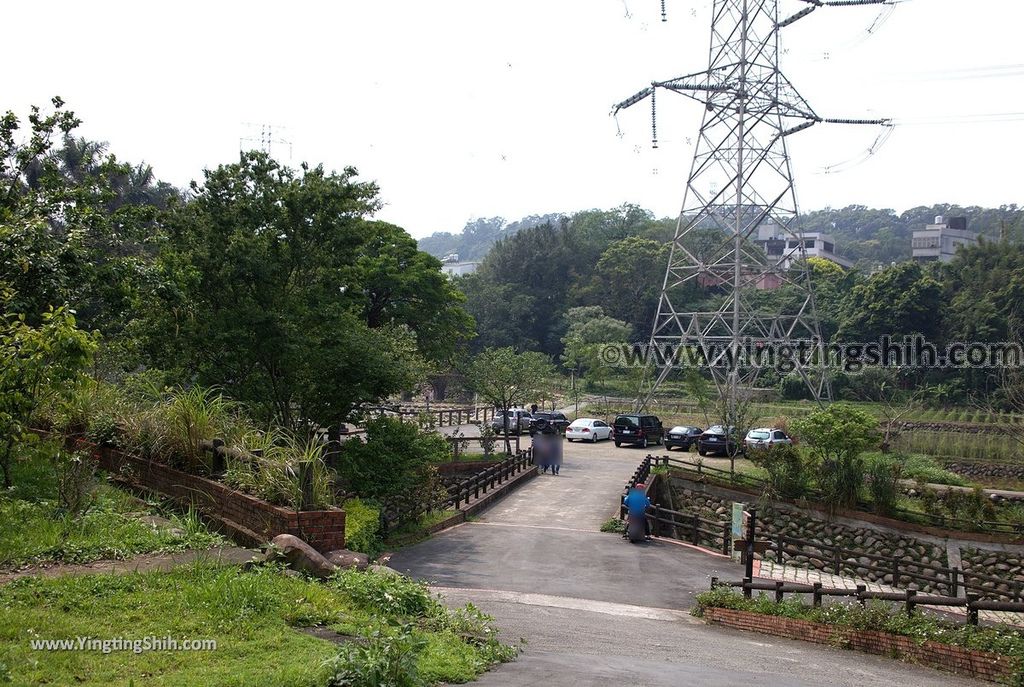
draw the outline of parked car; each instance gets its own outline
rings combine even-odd
[[[535,426],[537,421],[542,419],[555,428],[560,433],[564,433],[566,429],[571,423],[563,413],[555,411],[539,411],[531,414],[530,434],[533,435],[536,431]]]
[[[791,445],[794,441],[783,431],[776,428],[760,428],[750,430],[745,437],[745,444],[747,448],[757,449],[764,448],[768,448],[775,445]]]
[[[725,427],[718,424],[709,428],[702,433],[697,442],[699,455],[703,456],[712,455],[734,455],[742,452],[743,447],[738,438],[734,427]]]
[[[571,442],[577,440],[595,442],[602,440],[611,439],[613,434],[612,427],[601,420],[590,418],[580,418],[575,420],[566,428],[565,435],[567,440]]]
[[[508,432],[511,434],[518,434],[529,431],[532,417],[528,410],[522,409],[510,409],[508,412]],[[490,429],[499,434],[504,434],[504,411],[497,411],[490,423]]]
[[[689,451],[690,447],[697,441],[703,432],[703,429],[695,426],[677,426],[670,429],[665,437],[664,443],[665,449],[670,449],[674,447],[678,447],[685,451]]]
[[[613,424],[613,437],[616,447],[626,444],[639,445],[645,448],[652,444],[656,445],[663,443],[663,426],[658,416],[635,414],[625,414],[617,416]]]

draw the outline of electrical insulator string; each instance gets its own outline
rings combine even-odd
[[[656,88],[652,88],[651,93],[651,109],[652,131],[652,147],[657,150],[658,147],[657,131],[656,122]]]

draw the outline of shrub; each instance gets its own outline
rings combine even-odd
[[[765,450],[753,451],[748,454],[750,461],[768,472],[767,493],[768,498],[798,498],[807,493],[811,480],[811,471],[799,449],[791,445],[775,445]]]
[[[881,515],[888,515],[895,511],[899,494],[899,481],[902,475],[901,462],[894,457],[884,456],[879,456],[870,461],[868,470],[869,476],[868,484],[874,510]]]
[[[492,428],[489,422],[480,424],[480,444],[485,457],[489,458],[493,456],[494,450],[497,440],[497,434]]]
[[[418,659],[426,645],[425,641],[414,634],[411,625],[400,625],[390,630],[375,630],[365,645],[346,645],[329,665],[330,677],[327,683],[333,687],[423,687],[426,683],[419,673]]]
[[[91,458],[80,453],[73,453],[62,450],[54,451],[51,461],[54,472],[57,497],[60,509],[69,514],[76,515],[80,514],[92,504],[94,491],[96,486],[94,468]]]
[[[348,440],[341,446],[339,460],[340,474],[347,488],[364,498],[379,499],[416,492],[429,477],[429,466],[448,461],[449,452],[446,441],[439,435],[431,433],[421,433],[415,425],[397,419],[385,417],[367,422],[367,437],[365,441],[357,437]]]
[[[845,455],[835,459],[826,459],[820,464],[817,481],[824,501],[830,512],[834,513],[841,508],[850,508],[856,506],[860,498],[860,494],[865,482],[865,469],[864,460],[858,456]]]
[[[925,455],[917,454],[896,454],[902,465],[902,473],[904,477],[920,481],[925,483],[963,486],[967,486],[967,481],[960,476],[944,469],[935,459]]]
[[[875,417],[848,404],[836,403],[793,423],[796,433],[806,441],[820,461],[818,482],[825,504],[833,514],[837,509],[856,505],[864,482],[865,466],[860,454],[878,444],[878,423]]]
[[[162,418],[167,428],[165,445],[170,461],[191,472],[208,473],[210,469],[209,461],[200,448],[200,442],[217,437],[224,439],[229,445],[239,438],[238,433],[240,426],[238,415],[239,407],[220,393],[217,389],[194,386],[186,389],[178,388],[172,391],[162,409]]]
[[[349,569],[336,573],[332,579],[332,584],[343,591],[357,604],[367,609],[389,615],[424,618],[436,616],[444,609],[430,594],[426,585],[399,574],[387,574]]]
[[[380,510],[359,499],[348,499],[343,506],[346,513],[345,524],[345,533],[346,547],[351,550],[361,552],[373,557],[380,552],[381,543],[379,535],[380,523]]]

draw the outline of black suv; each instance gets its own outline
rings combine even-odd
[[[548,425],[553,427],[560,433],[564,433],[570,422],[563,413],[555,411],[551,412],[543,411],[539,411],[532,414],[530,422],[530,435],[533,436],[536,432],[536,424],[538,420],[544,420]]]
[[[744,453],[743,445],[737,438],[735,428],[716,425],[707,429],[697,440],[698,452],[700,456],[713,455],[721,455],[728,456]]]
[[[662,444],[663,438],[663,428],[660,419],[654,415],[626,414],[617,416],[613,424],[613,439],[616,447],[626,444],[639,445],[644,448],[650,445]]]

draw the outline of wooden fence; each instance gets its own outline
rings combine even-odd
[[[731,522],[706,519],[693,512],[678,511],[664,508],[657,502],[648,511],[646,516],[651,525],[651,531],[658,536],[685,541],[698,546],[703,544],[720,551],[725,555],[729,555],[732,543]],[[623,496],[638,484],[644,483],[648,491],[654,483],[651,478],[652,464],[655,459],[648,455],[636,469],[624,489]],[[626,508],[620,498],[620,519],[626,519]]]
[[[865,585],[858,585],[855,589],[833,588],[824,588],[821,583],[806,584],[790,583],[779,581],[757,581],[748,579],[739,581],[723,582],[712,576],[711,589],[724,586],[742,589],[745,597],[750,598],[753,591],[773,591],[775,602],[782,603],[785,593],[796,594],[811,594],[813,607],[821,607],[823,597],[847,597],[855,599],[863,605],[872,600],[902,603],[907,614],[911,616],[918,606],[967,608],[966,622],[971,625],[978,625],[978,611],[997,611],[1017,613],[1024,613],[1024,603],[984,600],[970,594],[964,597],[952,596],[924,595],[910,589],[898,593],[868,591]]]
[[[432,410],[422,408],[395,406],[381,406],[374,411],[382,415],[392,415],[416,420],[423,426],[432,422],[436,427],[455,426],[466,424],[482,424],[487,422],[495,416],[495,408],[488,406],[471,406],[459,408]]]
[[[778,562],[785,563],[785,556],[802,556],[825,563],[834,574],[839,575],[845,570],[855,576],[857,568],[892,576],[891,586],[896,587],[922,582],[938,587],[946,587],[950,595],[957,596],[962,590],[979,598],[1005,595],[1017,602],[1021,602],[1024,582],[935,564],[905,561],[895,556],[884,556],[784,535],[776,535],[767,546],[766,552],[772,552]],[[985,582],[1007,585],[1009,591],[1003,592],[983,586]],[[869,559],[867,564],[858,559]]]
[[[432,504],[408,503],[393,503],[385,507],[381,515],[381,523],[385,531],[402,524],[416,519],[428,512],[453,509],[457,510],[491,491],[501,488],[504,484],[530,467],[534,464],[532,448],[518,451],[507,459],[488,467],[468,478],[448,488],[446,498]]]
[[[900,557],[879,555],[868,552],[780,534],[768,541],[759,543],[758,551],[762,553],[771,552],[779,563],[785,564],[787,557],[802,556],[822,563],[824,568],[837,575],[847,572],[852,576],[858,576],[857,568],[866,569],[877,574],[891,575],[891,586],[898,588],[903,586],[922,582],[938,588],[945,587],[951,596],[956,596],[962,591],[980,599],[1005,596],[1016,602],[1024,601],[1024,581],[1007,579],[1002,577],[929,563],[905,561]],[[728,471],[667,456],[661,457],[648,456],[635,472],[626,490],[639,482],[647,482],[654,467],[666,467],[687,471],[695,475],[716,478],[729,477]],[[730,534],[723,534],[723,551],[728,552],[726,540]],[[750,476],[743,476],[748,481],[762,481]],[[1004,585],[1008,588],[1001,592],[997,585]],[[723,533],[732,531],[726,529],[723,522]],[[683,513],[684,519],[691,516]]]

